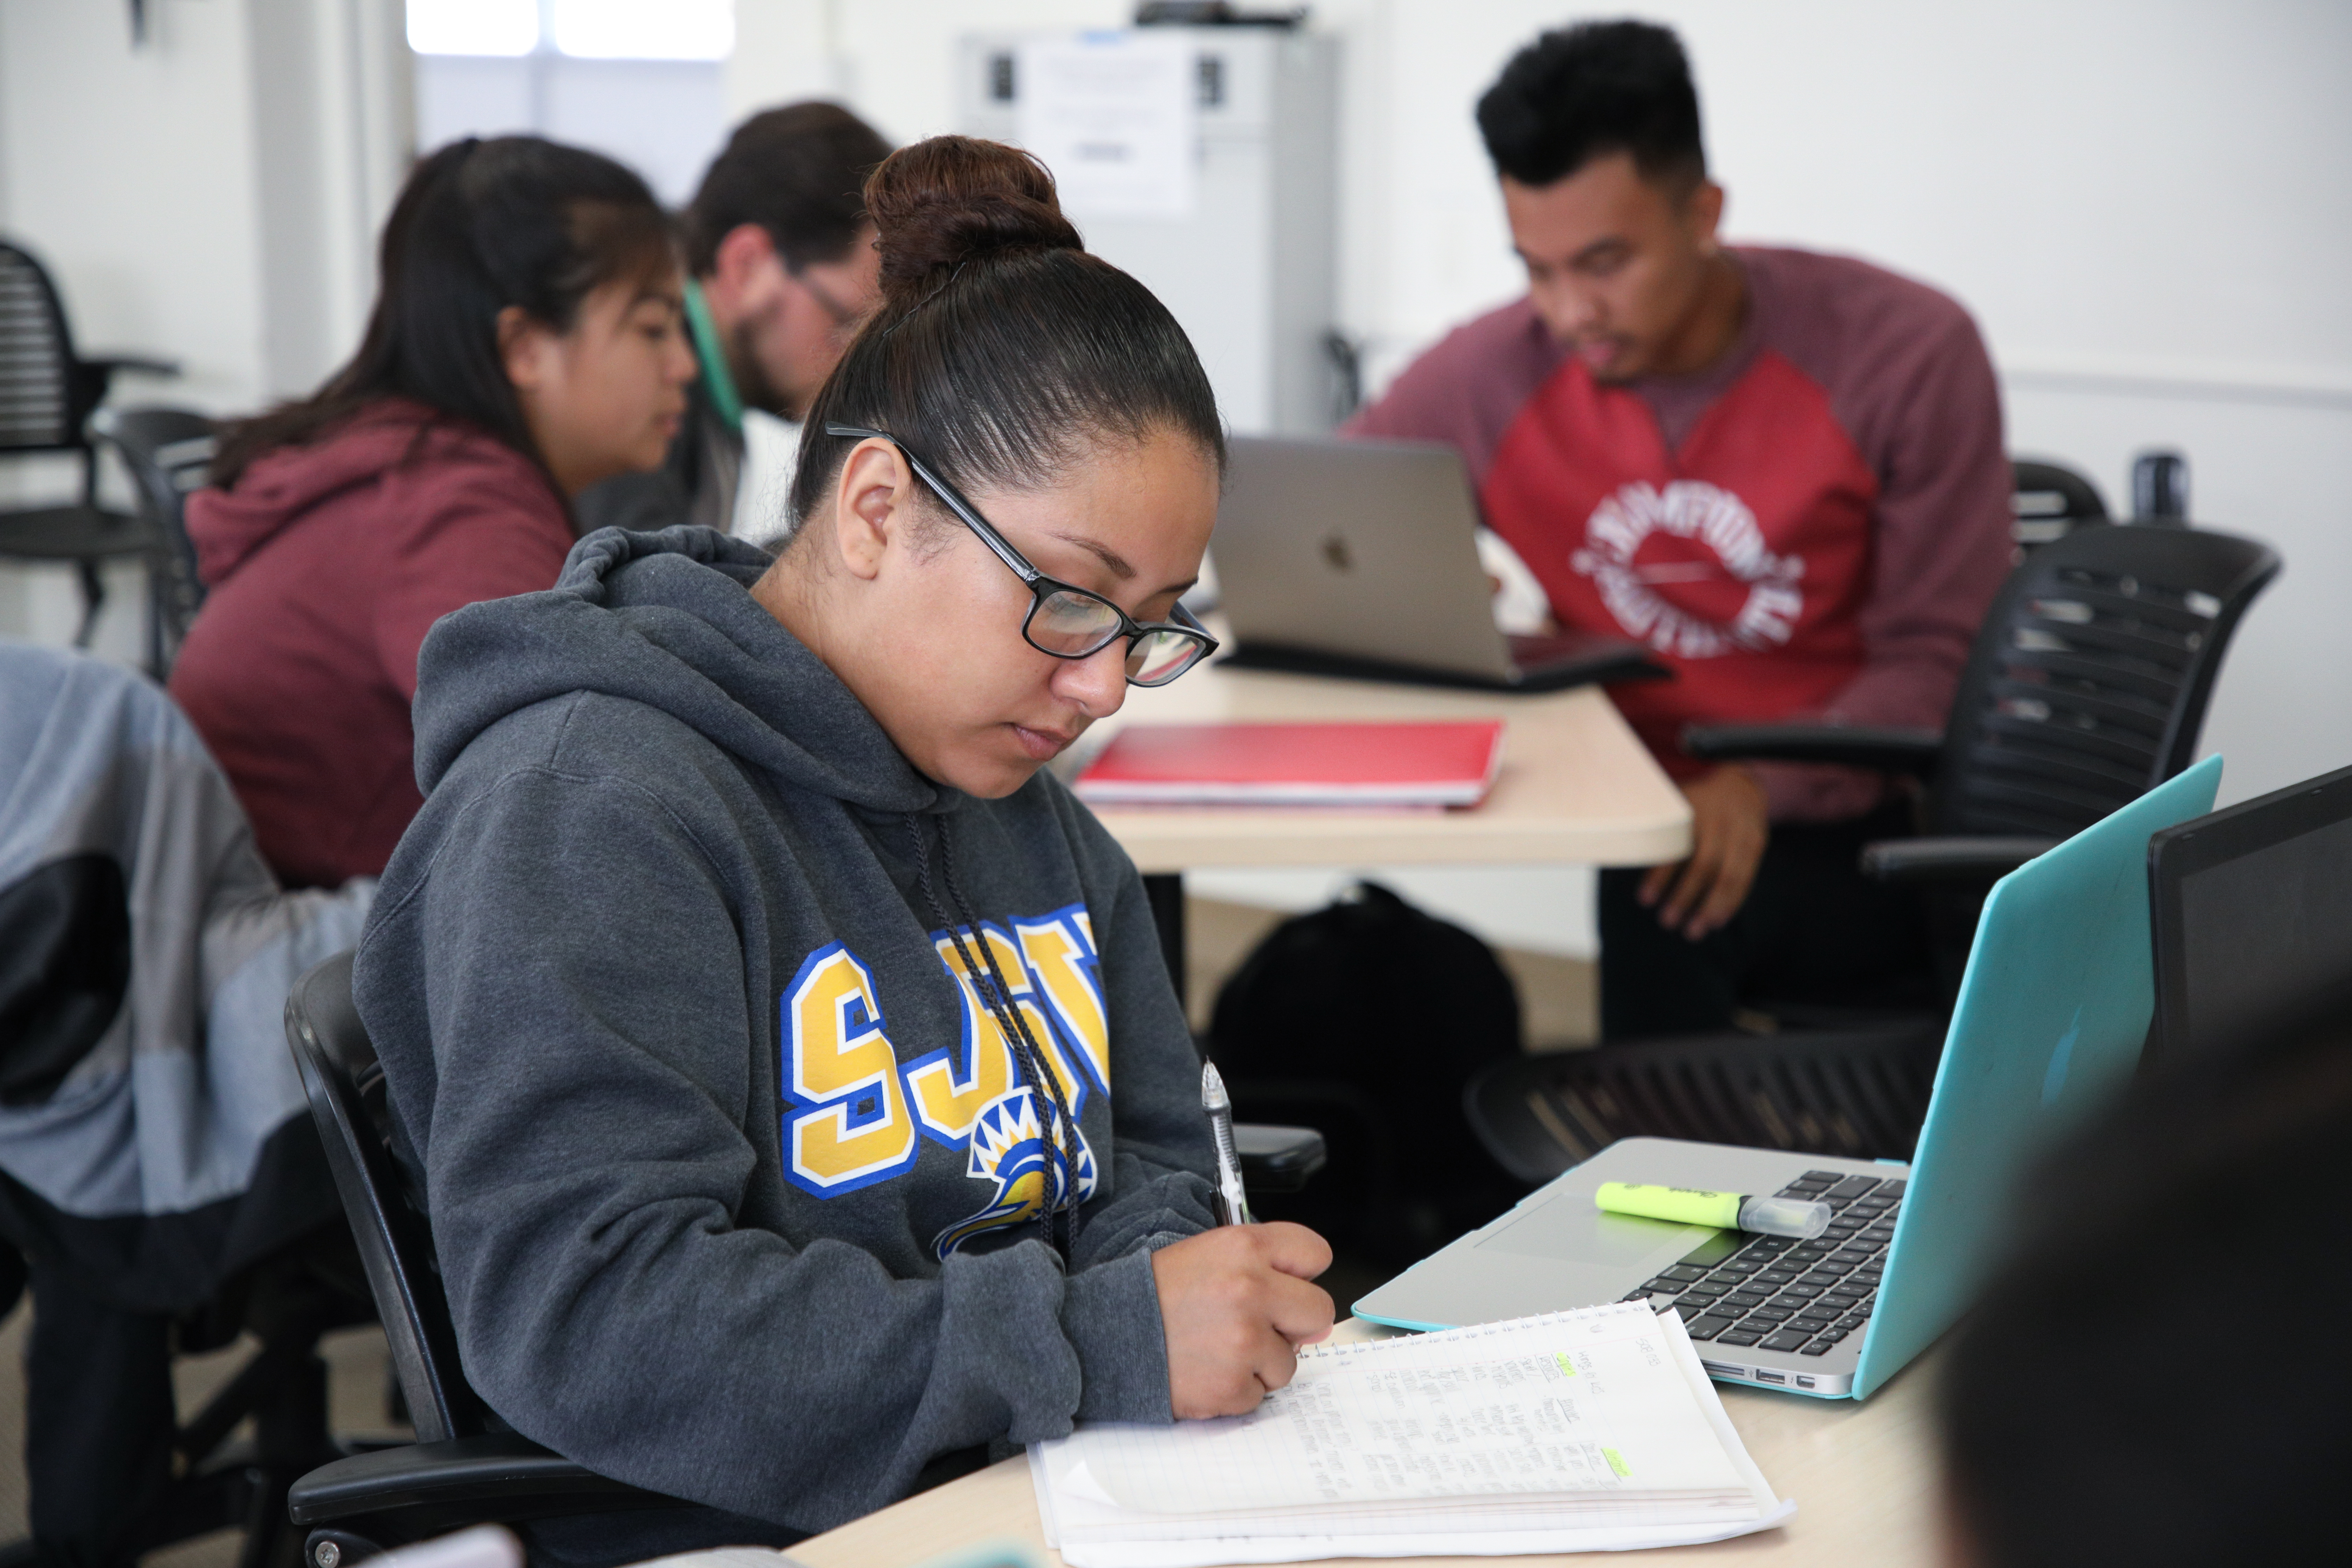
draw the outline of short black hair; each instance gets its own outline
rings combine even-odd
[[[2338,1491],[2352,1454],[2352,1363],[2312,1339],[2352,1287],[2352,1261],[2333,1202],[2352,1134],[2352,1032],[2338,1019],[2282,1040],[2250,1040],[2246,1056],[2144,1076],[2121,1103],[2001,1199],[2011,1255],[1947,1351],[1938,1389],[1950,1500],[1975,1561],[1994,1568],[2075,1568],[2087,1563],[2174,1568],[2221,1562],[2322,1562],[2341,1549]]]
[[[1545,33],[1517,54],[1478,103],[1475,118],[1497,173],[1528,186],[1544,187],[1570,175],[1598,157],[1630,153],[1641,174],[1654,183],[1695,188],[1707,174],[1698,104],[1685,52],[1671,28],[1626,20],[1586,23]]]
[[[865,219],[862,192],[866,178],[891,152],[888,142],[856,114],[835,102],[809,101],[761,111],[739,125],[709,168],[684,216],[688,266],[696,276],[708,276],[716,267],[716,252],[724,237],[744,224],[755,225],[767,232],[788,269],[838,260],[849,251]]]

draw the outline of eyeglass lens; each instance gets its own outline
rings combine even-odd
[[[1025,630],[1030,640],[1043,651],[1066,658],[1087,656],[1107,646],[1121,628],[1121,618],[1117,607],[1100,599],[1070,591],[1054,591],[1038,598]]]
[[[1205,645],[1196,638],[1177,633],[1156,631],[1137,639],[1128,653],[1126,663],[1127,679],[1133,684],[1145,687],[1165,684],[1195,664],[1206,651]]]
[[[1108,602],[1082,593],[1060,590],[1045,594],[1036,602],[1024,631],[1028,640],[1043,651],[1065,658],[1082,658],[1099,651],[1119,635],[1123,623],[1118,610]],[[1206,649],[1200,639],[1174,631],[1153,631],[1133,640],[1125,660],[1126,679],[1138,685],[1163,684],[1191,667]]]

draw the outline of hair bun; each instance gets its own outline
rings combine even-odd
[[[1082,237],[1059,207],[1052,174],[1034,155],[1004,143],[951,135],[930,138],[892,153],[870,175],[864,193],[867,210],[877,227],[882,291],[889,303],[912,304],[957,267],[1001,254],[1083,247]]]

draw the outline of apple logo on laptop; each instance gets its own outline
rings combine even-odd
[[[2042,1092],[2042,1103],[2045,1108],[2053,1104],[2063,1091],[2069,1069],[2072,1051],[2080,1033],[2082,1009],[2078,1005],[2068,1029],[2056,1044],[2049,1062]]]

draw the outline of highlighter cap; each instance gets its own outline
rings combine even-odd
[[[1810,1241],[1823,1235],[1833,1213],[1828,1205],[1815,1201],[1776,1196],[1747,1197],[1740,1205],[1738,1220],[1739,1229],[1757,1234],[1789,1237]]]

